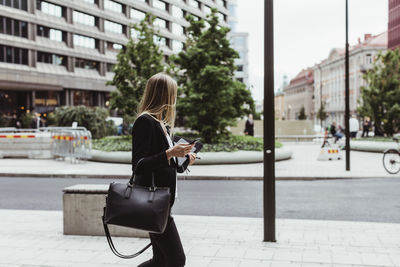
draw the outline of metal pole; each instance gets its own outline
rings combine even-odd
[[[273,0],[265,0],[264,21],[264,112],[264,175],[263,190],[264,212],[264,242],[276,242],[275,235],[275,137],[274,100],[274,52],[273,13]]]
[[[346,171],[350,171],[350,140],[349,121],[350,114],[349,97],[349,53],[348,32],[348,0],[346,0],[346,45],[345,66],[345,124],[346,146]]]

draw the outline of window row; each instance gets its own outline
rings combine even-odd
[[[28,65],[28,50],[26,49],[1,45],[0,46],[0,62],[2,62],[18,64]]]
[[[21,37],[28,38],[28,26],[27,22],[0,16],[0,33],[16,36]]]
[[[26,11],[28,10],[27,5],[27,0],[0,0],[0,5],[4,5],[10,7],[23,10]]]

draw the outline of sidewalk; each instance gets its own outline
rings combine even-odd
[[[384,169],[382,163],[382,153],[374,153],[351,151],[351,172],[345,172],[345,154],[342,150],[342,160],[336,161],[316,161],[320,151],[320,145],[309,143],[286,143],[285,147],[290,148],[293,152],[292,159],[276,162],[275,167],[277,179],[306,179],[357,178],[399,178],[400,174],[394,175],[388,174]],[[117,164],[111,163],[89,162],[78,164],[72,164],[68,161],[44,160],[10,159],[0,159],[0,176],[20,176],[61,177],[102,177],[109,178],[117,177],[126,178],[131,175],[131,166],[128,164]],[[259,180],[263,179],[263,163],[257,163],[255,164],[208,165],[195,165],[190,167],[190,173],[186,175],[180,175],[181,179],[252,179]]]
[[[180,233],[186,254],[188,267],[222,267],[317,266],[400,266],[400,224],[329,221],[294,220],[277,219],[277,243],[262,243],[263,230],[262,219],[250,218],[191,216],[176,215],[175,219]],[[62,211],[53,211],[0,210],[0,267],[44,267],[53,266],[93,267],[134,266],[150,258],[151,251],[147,251],[136,259],[122,260],[112,254],[104,237],[66,236],[62,235]],[[123,253],[132,253],[147,244],[148,240],[133,238],[114,238],[116,245]]]

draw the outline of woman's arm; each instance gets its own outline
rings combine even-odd
[[[152,130],[153,130],[151,122],[146,118],[140,115],[136,120],[133,126],[132,133],[132,170],[134,170],[138,161],[143,158],[143,159],[138,167],[137,172],[138,174],[152,171],[160,168],[169,166],[169,162],[165,151],[152,155],[151,156],[152,140]]]

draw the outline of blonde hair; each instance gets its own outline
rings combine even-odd
[[[168,125],[173,129],[175,121],[176,108],[177,88],[177,84],[175,80],[168,75],[164,73],[158,73],[154,75],[147,81],[143,96],[140,103],[138,107],[138,117],[144,114],[148,114],[158,121],[163,122]]]

